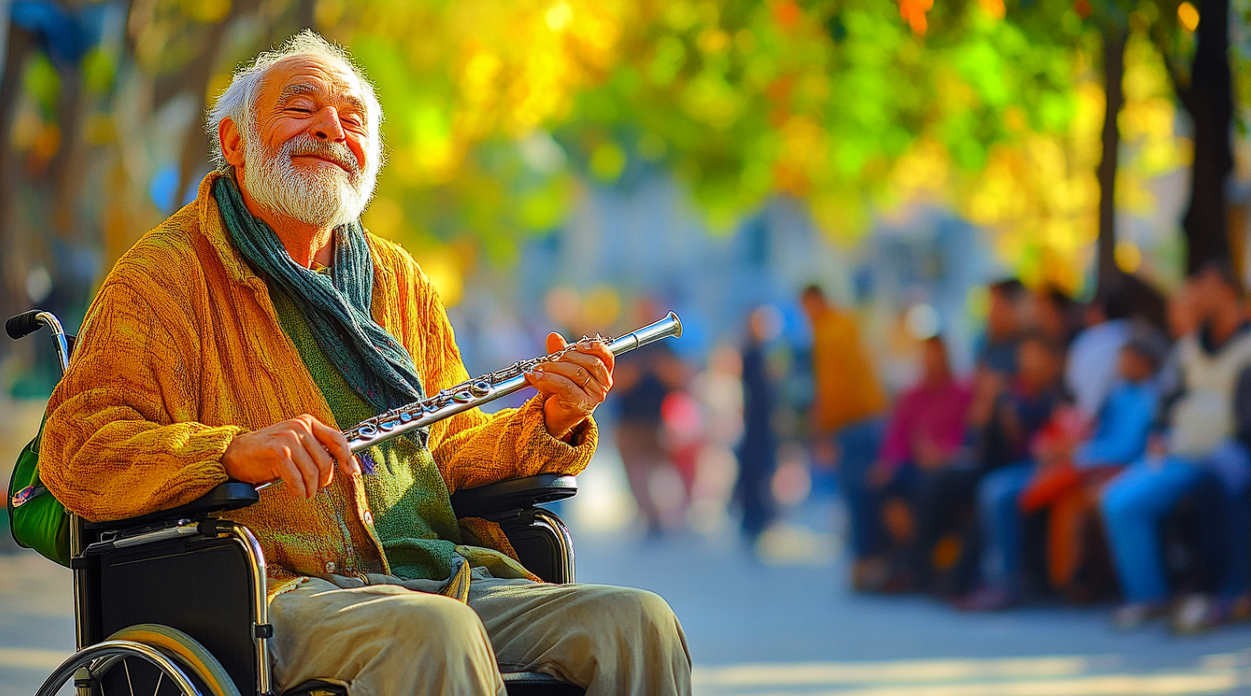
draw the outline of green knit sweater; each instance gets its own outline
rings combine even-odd
[[[452,508],[448,489],[428,449],[419,447],[408,438],[399,437],[368,449],[375,464],[375,472],[362,477],[376,533],[381,540],[391,575],[405,579],[447,580],[458,558],[463,557],[473,566],[485,566],[496,577],[507,578],[526,577],[525,570],[510,557],[491,549],[462,545],[462,535]],[[271,284],[270,290],[281,327],[294,344],[317,386],[325,397],[339,427],[348,427],[375,415],[373,410],[350,386],[318,345],[304,318],[291,298]],[[365,572],[383,572],[357,549],[358,567]]]

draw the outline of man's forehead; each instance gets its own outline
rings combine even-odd
[[[363,95],[358,77],[348,66],[333,58],[309,55],[297,55],[282,60],[270,67],[265,76],[265,89],[275,101],[300,94],[310,94],[325,93],[331,96],[341,97],[360,102]]]

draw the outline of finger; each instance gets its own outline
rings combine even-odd
[[[584,413],[589,413],[606,398],[607,390],[592,378],[588,380],[586,370],[581,370],[581,381],[589,382],[586,388],[562,372],[573,373],[575,366],[557,363],[548,363],[527,374],[528,381],[546,397],[555,397]]]
[[[319,440],[311,435],[301,435],[301,441],[314,464],[317,469],[318,490],[328,487],[332,480],[336,461]]]
[[[312,433],[323,447],[329,451],[345,474],[353,476],[360,475],[361,471],[358,463],[352,454],[346,438],[343,433],[314,419],[311,424],[312,428]]]
[[[278,479],[286,484],[287,488],[295,495],[301,498],[307,498],[308,496],[303,481],[303,475],[296,463],[289,457],[285,457],[280,463],[278,467],[279,471]]]
[[[579,342],[576,349],[569,354],[578,353],[597,357],[605,366],[609,374],[615,369],[615,357],[604,341],[592,340],[594,341]]]
[[[550,332],[546,339],[546,349],[549,354],[563,349],[568,345],[563,336],[557,332]]]
[[[591,371],[574,363],[563,360],[546,364],[536,368],[537,372],[561,376],[574,386],[576,390],[585,394],[590,393],[592,389],[602,389]]]
[[[593,399],[578,385],[564,375],[545,370],[539,372],[539,376],[535,384],[542,393],[556,397],[564,405],[584,413],[590,413],[599,402]]]
[[[304,497],[309,500],[319,491],[318,480],[318,468],[304,447],[300,446],[299,448],[291,448],[290,457],[299,471],[300,479],[304,488]]]
[[[593,379],[609,389],[613,383],[610,370],[600,357],[596,355],[582,352],[578,350],[569,352],[553,364],[570,363],[576,365],[591,375]],[[576,374],[572,376],[578,384],[584,384],[585,374]]]

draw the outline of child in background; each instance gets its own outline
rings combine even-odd
[[[1091,599],[1100,592],[1099,579],[1090,572],[1079,578],[1079,569],[1103,566],[1101,550],[1090,543],[1098,522],[1097,510],[1099,490],[1126,466],[1143,455],[1159,405],[1159,392],[1156,375],[1168,349],[1167,339],[1146,325],[1132,327],[1128,342],[1121,348],[1118,364],[1118,380],[1107,397],[1095,422],[1093,436],[1072,448],[1062,435],[1054,440],[1050,458],[1040,458],[1037,472],[1020,496],[1021,511],[1029,515],[1049,508],[1047,560],[1049,579],[1052,586],[1068,598],[1078,601]]]
[[[1063,349],[1052,340],[1038,333],[1023,340],[1018,351],[1019,374],[1011,389],[997,401],[987,435],[997,435],[1002,454],[1011,454],[1016,462],[993,469],[994,461],[983,461],[985,474],[976,485],[979,522],[983,531],[983,587],[956,602],[964,610],[989,610],[1005,608],[1016,602],[1019,591],[1016,577],[1021,563],[1021,514],[1016,501],[1034,474],[1036,466],[1029,452],[1030,442],[1066,401],[1061,384],[1063,365]]]

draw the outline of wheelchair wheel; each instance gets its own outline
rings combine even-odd
[[[121,630],[110,636],[109,640],[124,640],[138,642],[155,647],[174,657],[185,667],[192,669],[195,675],[207,688],[206,696],[241,696],[235,684],[218,660],[198,642],[186,634],[170,627],[158,624],[138,624]]]
[[[185,634],[164,626],[142,625],[125,629],[107,640],[79,651],[64,662],[45,682],[35,696],[137,696],[141,694],[156,696],[239,696],[239,692],[219,664],[202,646]]]

